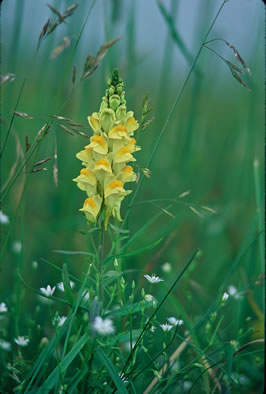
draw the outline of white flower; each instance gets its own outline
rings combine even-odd
[[[60,291],[64,292],[64,286],[63,282],[59,282],[57,285],[57,287]],[[70,283],[70,288],[72,289],[75,285],[75,283],[74,282],[70,280],[69,285]]]
[[[28,339],[23,336],[18,336],[18,337],[14,339],[14,342],[18,345],[24,347],[28,345],[29,341],[29,339]]]
[[[53,325],[61,327],[63,325],[67,318],[66,316],[61,316],[61,317],[58,315],[56,315],[53,320],[53,322],[52,320]]]
[[[156,327],[152,325],[150,328],[150,332],[154,333],[156,329]]]
[[[229,294],[226,292],[225,291],[222,297],[222,301],[224,302],[229,298]]]
[[[22,245],[21,241],[14,241],[12,245],[12,249],[14,253],[18,254],[20,253],[22,249]]]
[[[55,287],[51,288],[50,284],[49,286],[48,284],[47,288],[40,288],[40,290],[44,295],[48,297],[48,296],[52,296],[55,290]]]
[[[97,316],[94,321],[92,327],[93,325],[93,329],[98,333],[102,335],[106,335],[114,333],[115,329],[114,329],[112,320],[108,319],[102,319],[102,317],[98,316]]]
[[[173,326],[167,323],[163,324],[161,324],[160,327],[161,327],[163,331],[167,332],[171,330],[173,327]]]
[[[163,264],[161,268],[163,272],[167,273],[171,272],[172,268],[170,263],[167,262]]]
[[[68,318],[66,316],[63,316],[59,317],[59,319],[58,326],[62,326],[66,320]]]
[[[146,301],[150,302],[154,300],[154,297],[152,295],[148,294],[146,294],[144,298]]]
[[[237,289],[234,285],[230,285],[227,290],[227,292],[228,292],[230,296],[235,297],[233,298],[238,299],[242,298],[241,292],[240,294]]]
[[[11,349],[11,344],[3,339],[0,339],[0,348],[3,350],[10,351]]]
[[[151,283],[154,284],[154,283],[158,283],[164,280],[158,277],[153,274],[154,275],[150,276],[146,274],[146,275],[143,276]]]
[[[171,317],[167,318],[167,319],[171,325],[175,326],[179,326],[184,324],[184,321],[180,319],[176,319],[175,317]]]
[[[1,303],[0,304],[0,313],[4,313],[8,311],[8,309],[5,303],[3,302]]]
[[[3,224],[9,224],[9,219],[7,215],[5,215],[0,209],[0,223]]]

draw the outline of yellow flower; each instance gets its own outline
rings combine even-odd
[[[89,147],[94,151],[103,155],[106,155],[108,151],[108,144],[105,138],[101,136],[96,135],[90,138],[91,143],[87,146]]]
[[[126,191],[123,186],[123,182],[119,180],[113,180],[106,187],[104,192],[105,204],[107,208],[105,218],[105,227],[106,229],[109,219],[110,215],[116,216],[119,221],[122,221],[120,214],[120,209],[121,203],[125,196],[131,193],[131,191]]]
[[[139,126],[138,122],[134,119],[133,114],[133,112],[129,112],[126,120],[125,125],[128,130],[129,135],[132,135],[134,131],[138,129],[139,127]]]
[[[87,193],[88,197],[85,201],[83,206],[80,210],[85,213],[88,222],[96,223],[101,214],[105,216],[105,229],[107,227],[110,216],[112,215],[121,221],[120,209],[122,200],[132,191],[124,189],[124,183],[136,181],[136,176],[132,167],[126,163],[137,161],[133,155],[137,151],[141,149],[136,144],[136,140],[132,136],[139,125],[135,119],[132,111],[127,112],[126,104],[122,81],[119,77],[118,72],[114,71],[112,78],[108,83],[110,88],[106,90],[106,94],[102,100],[99,112],[95,112],[88,117],[88,121],[93,131],[93,135],[90,139],[90,143],[80,152],[76,156],[86,168],[83,168],[77,178],[73,179],[79,188]]]
[[[105,133],[108,133],[109,130],[113,125],[116,119],[115,116],[115,112],[111,109],[105,108],[101,113],[99,119],[100,119],[100,123],[102,128]]]
[[[84,164],[89,167],[92,165],[93,161],[93,152],[91,148],[87,145],[84,150],[81,151],[76,154],[76,157],[84,163],[81,164]]]
[[[126,165],[121,171],[119,175],[119,180],[120,178],[123,183],[129,182],[133,182],[136,181],[136,175],[133,171],[133,169],[130,165]]]
[[[100,130],[101,130],[100,123],[98,118],[98,114],[94,112],[92,116],[88,116],[88,120],[91,127],[93,131],[97,134],[99,134]]]
[[[130,150],[128,146],[127,146],[120,148],[115,154],[113,159],[114,163],[122,163],[130,161],[136,161],[136,159],[131,155]]]
[[[87,198],[84,202],[83,208],[82,208],[79,210],[84,212],[86,217],[89,222],[96,223],[97,217],[99,213],[101,206],[102,202],[102,198],[98,195],[97,195],[92,198]]]
[[[136,144],[136,140],[135,139],[131,137],[129,142],[128,142],[127,146],[129,149],[130,153],[131,153],[141,150],[141,148],[140,147],[135,145]]]
[[[95,194],[96,193],[97,179],[93,172],[90,170],[86,168],[82,168],[84,169],[81,169],[80,174],[77,178],[73,179],[73,181],[77,182],[77,186],[82,190],[87,192],[88,196],[91,196]]]

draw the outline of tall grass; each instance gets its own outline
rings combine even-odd
[[[100,3],[92,0],[81,4],[48,35],[49,29],[72,5],[66,1],[52,3],[58,12],[40,4],[43,13],[49,10],[52,20],[40,40],[38,34],[34,35],[35,48],[24,45],[26,3],[17,2],[9,41],[2,37],[5,45],[1,74],[15,73],[16,79],[2,79],[1,144],[1,212],[0,373],[0,391],[28,393],[59,392],[76,393],[80,392],[169,393],[263,392],[263,219],[262,154],[261,57],[253,43],[246,60],[253,73],[251,77],[237,60],[239,53],[246,61],[245,46],[241,42],[236,45],[230,31],[222,38],[216,30],[217,19],[221,23],[232,5],[231,1],[204,2],[208,12],[198,15],[193,46],[179,27],[181,3],[174,1],[170,4],[159,1],[145,7],[160,16],[159,28],[167,32],[160,68],[151,63],[152,53],[142,53],[138,44],[141,3],[116,1]],[[74,155],[90,142],[91,131],[86,118],[98,109],[113,66],[120,68],[125,81],[127,106],[139,121],[146,108],[142,105],[145,92],[150,89],[147,120],[156,117],[147,129],[137,131],[136,138],[142,150],[136,153],[138,182],[131,196],[122,202],[122,225],[113,219],[105,232],[101,220],[90,228],[78,210],[83,204],[83,194],[76,189],[72,181],[81,168]],[[67,35],[72,43],[55,58],[50,57],[54,48],[60,44]],[[187,63],[184,75],[176,69],[174,61],[177,52]],[[154,274],[164,280],[153,285],[143,276]],[[3,17],[12,11],[6,1],[1,4]],[[105,42],[95,42],[96,33],[100,30]],[[47,21],[40,13],[39,33]],[[227,40],[235,49],[220,41],[211,41],[217,38]],[[84,63],[89,54],[91,64]],[[112,40],[121,36],[120,40],[111,44]],[[3,31],[9,28],[3,21]]]

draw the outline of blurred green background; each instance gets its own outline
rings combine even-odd
[[[136,269],[131,278],[140,278],[148,270],[165,277],[177,276],[185,262],[195,249],[200,248],[202,253],[183,287],[179,287],[177,294],[192,321],[206,310],[219,289],[225,290],[232,283],[242,295],[241,306],[233,304],[227,310],[227,321],[231,322],[229,340],[246,321],[247,316],[257,322],[256,307],[262,310],[262,283],[258,279],[263,267],[261,224],[263,204],[263,126],[264,122],[263,99],[263,2],[234,0],[227,3],[208,39],[223,38],[236,47],[251,69],[252,75],[244,74],[243,78],[251,90],[246,89],[234,79],[228,67],[214,54],[204,49],[182,97],[167,128],[151,166],[152,176],[144,181],[130,215],[128,225],[132,235],[153,216],[168,205],[167,201],[143,202],[147,200],[174,198],[190,189],[190,195],[179,200],[193,206],[203,214],[199,217],[185,204],[177,203],[170,209],[171,215],[166,212],[131,245],[130,251],[145,245],[165,236],[165,243],[154,250],[123,262],[125,269]],[[176,31],[184,46],[188,59],[184,58],[184,48],[173,37],[156,1],[82,1],[73,15],[42,41],[37,55],[35,50],[40,32],[49,17],[56,18],[44,2],[3,1],[1,8],[1,45],[2,53],[1,74],[15,73],[15,81],[1,85],[1,134],[2,146],[25,76],[26,82],[16,110],[34,116],[32,120],[16,117],[3,155],[1,167],[1,183],[4,187],[14,165],[19,169],[25,153],[25,137],[33,139],[52,114],[64,116],[84,125],[83,132],[92,135],[86,117],[98,109],[113,67],[118,67],[125,82],[127,106],[140,120],[143,97],[149,91],[154,121],[150,128],[138,134],[138,144],[143,148],[136,156],[139,167],[145,167],[158,136],[191,63],[214,16],[222,2],[217,0],[164,1],[163,6],[172,17]],[[77,276],[87,268],[86,257],[57,254],[54,250],[91,251],[90,240],[79,231],[86,226],[84,218],[78,210],[83,204],[84,195],[71,180],[79,174],[81,166],[75,155],[89,142],[84,137],[66,135],[55,123],[52,129],[42,143],[36,161],[58,154],[58,187],[53,180],[53,159],[44,165],[48,170],[31,174],[24,200],[10,235],[1,270],[1,297],[5,300],[14,289],[17,265],[21,263],[24,278],[34,289],[61,281],[60,275],[40,259],[46,259],[61,267],[63,262],[68,263],[69,271]],[[101,45],[121,35],[121,40],[110,48],[96,71],[87,79],[79,81],[85,60],[89,54],[94,56]],[[0,208],[12,220],[19,202],[29,165],[18,177]],[[208,45],[230,61],[237,64],[233,51],[220,41]],[[51,57],[52,51],[68,36],[71,44],[55,58]],[[37,300],[28,290],[25,295],[25,310],[29,312]],[[56,1],[52,3],[61,12],[71,5],[70,1]],[[90,6],[92,8],[79,43],[75,46]],[[173,269],[170,274],[162,273],[161,266],[169,261]],[[23,252],[15,252],[14,241],[23,241]],[[6,237],[8,224],[1,226],[1,241]],[[259,163],[256,182],[253,165],[255,157]],[[215,210],[216,214],[201,210],[199,206],[207,206]],[[73,89],[72,72],[76,64],[77,78]],[[127,208],[129,200],[123,204],[122,216]],[[38,262],[38,269],[32,266],[33,261]],[[199,301],[198,290],[204,295]],[[21,158],[16,162],[21,150]]]

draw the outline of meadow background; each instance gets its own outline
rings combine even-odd
[[[47,326],[48,311],[37,314],[36,308],[40,303],[37,297],[21,283],[18,274],[18,266],[25,281],[34,289],[58,283],[62,275],[44,261],[48,261],[60,267],[66,262],[70,273],[78,277],[87,269],[87,259],[82,255],[61,254],[55,250],[91,251],[90,240],[81,232],[86,226],[83,216],[78,210],[82,205],[84,196],[72,180],[80,172],[80,163],[74,155],[90,141],[79,135],[70,136],[60,128],[56,119],[50,131],[6,194],[6,183],[13,179],[25,159],[25,137],[31,142],[52,114],[63,116],[83,125],[82,131],[90,137],[91,133],[86,117],[98,109],[113,67],[118,67],[125,83],[127,106],[140,119],[144,95],[148,91],[154,120],[148,129],[138,134],[138,143],[143,149],[137,154],[138,166],[145,167],[172,105],[207,30],[222,1],[215,0],[162,1],[163,7],[173,18],[167,20],[156,1],[83,1],[70,17],[41,42],[38,52],[36,48],[41,30],[49,17],[56,18],[45,2],[4,0],[1,5],[1,74],[14,73],[16,78],[1,85],[1,148],[6,144],[1,161],[2,212],[9,217],[9,224],[1,224],[1,243],[5,248],[1,256],[0,301],[7,304],[16,317],[8,327],[10,338],[20,334],[18,327],[24,325],[27,317]],[[155,273],[164,278],[167,284],[179,274],[185,263],[196,249],[200,249],[200,254],[161,313],[162,319],[179,311],[184,319],[193,325],[207,312],[216,298],[233,286],[237,289],[237,297],[232,296],[223,308],[224,319],[220,326],[222,342],[236,341],[240,345],[263,336],[263,271],[264,267],[263,224],[263,148],[264,108],[263,104],[264,46],[263,34],[264,4],[257,0],[230,0],[225,6],[209,38],[222,38],[235,46],[253,73],[242,75],[250,91],[234,79],[226,64],[208,49],[204,49],[167,127],[150,167],[152,175],[144,180],[129,217],[127,225],[133,235],[158,212],[163,213],[129,246],[129,251],[143,247],[163,237],[164,241],[153,250],[125,259],[123,268],[129,271],[128,280],[135,279],[139,292],[144,285],[143,273]],[[261,346],[254,345],[238,362],[239,375],[244,379],[243,392],[262,393],[263,362]],[[87,79],[80,80],[87,55],[95,56],[101,45],[120,36],[120,40],[109,49],[96,70]],[[237,64],[233,51],[220,40],[208,45],[226,59]],[[54,157],[43,165],[47,170],[29,174],[32,164],[47,157]],[[57,57],[52,56],[54,48],[61,44],[65,36],[71,43]],[[29,114],[34,120],[15,116],[7,141],[8,128],[14,110]],[[67,0],[54,0],[51,4],[62,12],[73,3]],[[168,211],[168,203],[189,189],[191,194],[179,199]],[[153,295],[160,300],[166,289],[158,287]],[[54,184],[54,164],[58,167],[58,185]],[[163,272],[162,268],[166,262],[171,264],[171,272]],[[26,179],[27,187],[21,204],[21,195]],[[130,197],[121,210],[124,217]],[[74,85],[72,81],[74,65],[77,73]],[[202,206],[211,208],[215,213],[204,210]]]

